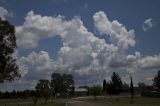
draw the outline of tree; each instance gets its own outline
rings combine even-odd
[[[105,78],[103,81],[103,92],[104,92],[108,91],[106,89],[107,84]]]
[[[74,91],[74,80],[72,75],[70,74],[63,74],[62,77],[65,90],[63,91],[67,92],[68,97],[69,95],[73,95]]]
[[[130,81],[130,87],[131,99],[131,103],[133,103],[134,94],[134,90],[133,83],[131,75],[130,74],[130,79],[131,83]]]
[[[50,90],[49,84],[49,80],[39,80],[39,84],[38,82],[35,88],[37,92],[37,96],[40,97],[44,97],[45,99],[44,103],[47,103],[47,101],[51,93]]]
[[[153,81],[153,83],[160,91],[160,69],[157,73],[158,74],[154,77]]]
[[[70,74],[64,74],[60,75],[59,73],[53,73],[51,77],[51,86],[53,93],[53,94],[56,98],[56,94],[58,94],[58,92],[61,96],[70,95],[74,93],[74,80],[72,75]]]
[[[106,90],[107,88],[107,93],[111,94],[112,95],[118,95],[121,91],[122,87],[122,83],[121,79],[118,74],[117,75],[114,71],[113,74],[111,78],[111,81],[108,83],[107,83],[106,87],[107,85]]]
[[[93,95],[95,100],[96,100],[96,96],[101,94],[102,90],[101,86],[97,85],[95,85],[91,87],[90,86],[88,90],[89,94]]]
[[[51,77],[51,84],[50,85],[54,96],[56,96],[56,93],[58,93],[62,87],[62,82],[61,84],[62,80],[61,77],[59,73],[53,73]]]
[[[3,21],[0,17],[0,83],[2,83],[6,80],[7,81],[11,81],[15,80],[15,79],[20,77],[19,73],[18,72],[19,68],[17,64],[16,65],[16,60],[13,56],[14,50],[15,52],[16,45],[16,41],[15,30],[14,26],[11,25],[8,21],[4,20]]]

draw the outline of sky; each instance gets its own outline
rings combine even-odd
[[[160,0],[85,0],[0,0],[0,17],[4,20],[8,20],[11,24],[15,26],[17,42],[17,46],[18,46],[14,55],[20,68],[21,79],[11,82],[5,82],[4,84],[0,84],[0,90],[4,91],[6,90],[11,91],[14,89],[16,90],[33,89],[39,79],[50,79],[52,73],[62,73],[72,74],[74,77],[76,86],[80,86],[85,84],[89,85],[102,84],[104,78],[109,81],[113,72],[118,73],[122,79],[122,81],[129,84],[130,80],[129,76],[132,75],[135,87],[140,82],[151,85],[153,83],[152,80],[160,68],[160,25]]]

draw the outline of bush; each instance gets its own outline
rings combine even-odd
[[[102,89],[101,86],[97,85],[95,85],[91,87],[90,86],[88,90],[89,94],[94,96],[94,99],[96,99],[96,96],[101,94],[102,93]]]

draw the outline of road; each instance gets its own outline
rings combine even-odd
[[[105,105],[101,105],[97,104],[84,101],[69,101],[67,106],[103,106]]]

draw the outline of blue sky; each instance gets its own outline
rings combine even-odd
[[[122,23],[128,28],[134,29],[136,30],[136,34],[135,38],[137,41],[135,48],[131,48],[131,52],[136,50],[141,52],[145,54],[151,54],[151,55],[159,53],[160,49],[160,48],[157,47],[160,38],[159,33],[160,24],[154,26],[154,28],[144,33],[142,29],[142,23],[147,19],[151,18],[156,22],[154,23],[159,23],[160,19],[159,11],[160,9],[160,1],[156,0],[143,0],[139,1],[125,0],[118,1],[110,0],[105,0],[99,1],[95,0],[89,1],[91,0],[63,0],[50,0],[40,1],[34,0],[36,1],[26,0],[21,1],[13,0],[4,0],[6,2],[2,2],[3,0],[1,0],[1,5],[0,3],[1,6],[6,8],[7,10],[13,14],[13,16],[9,17],[8,18],[13,25],[19,25],[23,23],[27,12],[31,10],[33,10],[36,14],[40,14],[48,16],[52,16],[61,14],[61,15],[65,16],[66,19],[70,19],[75,16],[80,16],[85,25],[88,29],[88,30],[93,32],[94,30],[92,15],[96,12],[101,10],[107,13],[110,20],[114,20],[115,19]]]
[[[22,78],[20,81],[16,81],[11,84],[3,84],[2,90],[7,87],[9,89],[26,89],[24,88],[32,89],[39,78],[45,78],[49,79],[51,72],[72,73],[76,80],[76,84],[79,85],[85,84],[83,79],[86,79],[87,84],[97,84],[103,81],[104,77],[107,81],[114,70],[120,74],[125,82],[129,82],[129,73],[133,74],[133,80],[135,77],[135,84],[139,82],[144,82],[148,84],[152,84],[151,78],[153,77],[160,68],[160,41],[159,43],[160,37],[160,0],[118,0],[120,1],[112,0],[42,0],[0,0],[0,16],[10,21],[16,28],[17,42],[18,46],[17,55],[18,60],[21,65],[22,74]],[[78,30],[82,27],[85,27],[80,34],[73,30]],[[39,60],[29,63],[33,58],[40,58]],[[90,37],[93,39],[99,39],[93,43],[90,41]],[[41,26],[35,26],[38,25],[46,26],[44,31]],[[51,24],[46,22],[50,19],[53,24]],[[74,61],[79,58],[83,59],[80,61]],[[60,20],[63,22],[56,22],[53,20]],[[41,59],[47,63],[40,63]],[[45,24],[49,24],[53,29],[49,27]],[[35,16],[40,18],[34,20]],[[37,77],[31,75],[35,73]],[[33,84],[28,84],[30,80]],[[102,45],[105,49],[101,50]],[[77,55],[73,54],[70,53],[77,53]],[[25,84],[25,87],[20,87]],[[72,36],[73,33],[76,37]],[[8,12],[4,12],[5,9]],[[32,23],[36,23],[33,26]],[[137,64],[143,64],[140,66]],[[96,49],[97,44],[99,45]],[[58,31],[62,28],[62,30]],[[67,34],[63,33],[67,32]],[[90,46],[85,45],[92,45]]]

